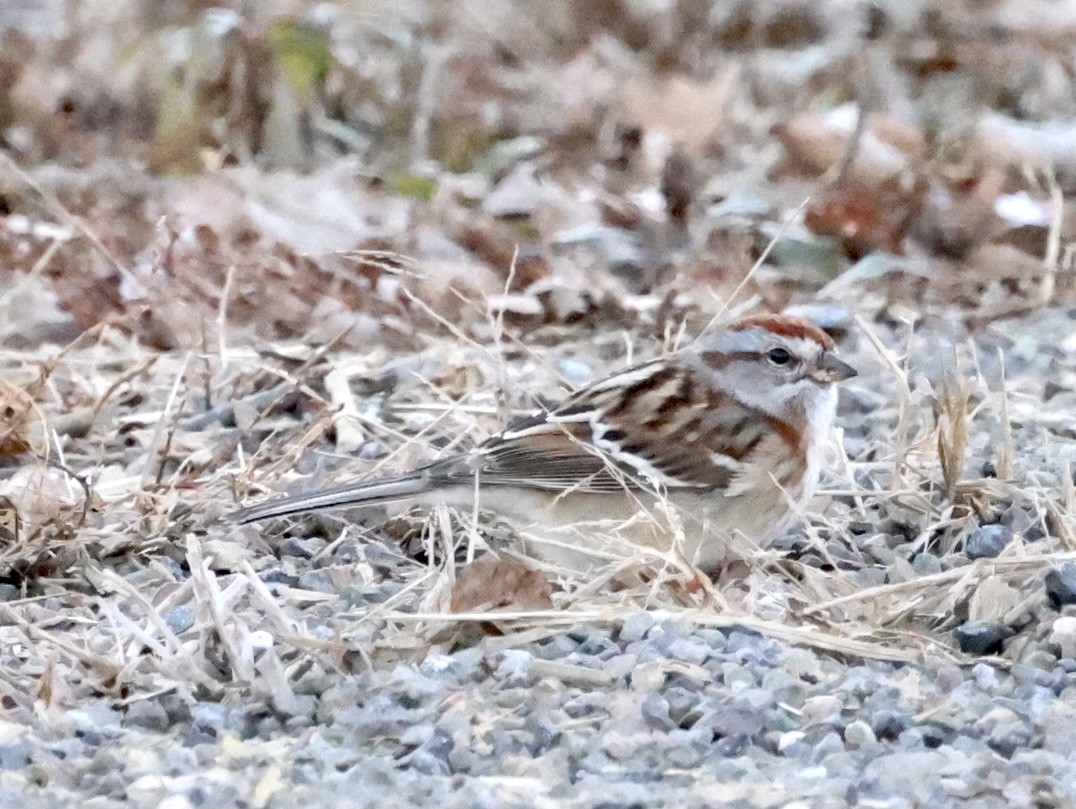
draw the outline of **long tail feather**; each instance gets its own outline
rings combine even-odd
[[[364,483],[344,485],[311,493],[294,495],[270,500],[235,511],[228,518],[234,522],[242,524],[273,518],[335,508],[359,507],[394,501],[424,493],[434,488],[434,483],[422,470],[403,476]]]

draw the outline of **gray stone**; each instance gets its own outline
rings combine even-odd
[[[880,740],[895,740],[909,724],[911,720],[906,714],[893,710],[881,710],[874,713],[870,718],[870,727],[876,738]]]
[[[640,713],[650,728],[663,731],[671,730],[676,724],[670,716],[668,702],[664,696],[658,693],[649,693],[642,701],[640,708]]]
[[[307,570],[299,575],[299,588],[305,590],[335,594],[339,591],[332,581],[327,571],[323,570]]]
[[[681,623],[671,620],[665,620],[651,628],[647,634],[646,639],[656,650],[666,654],[670,644],[676,640],[685,637],[688,633]]]
[[[565,635],[557,635],[546,639],[535,645],[535,656],[540,659],[551,660],[563,660],[577,650],[577,642]]]
[[[507,649],[502,652],[494,676],[499,680],[503,680],[513,684],[523,684],[531,680],[531,668],[534,658],[528,651],[517,649]]]
[[[980,662],[973,667],[972,672],[978,687],[988,693],[990,693],[1000,685],[997,668]]]
[[[694,691],[680,686],[674,686],[666,689],[664,696],[667,702],[669,715],[677,725],[682,725],[689,721],[689,714],[695,720],[699,715],[695,709],[699,702],[699,697]]]
[[[1047,594],[1052,604],[1059,606],[1071,604],[1076,604],[1076,562],[1066,562],[1048,573],[1045,578],[1045,586]]]
[[[755,677],[751,670],[743,666],[735,664],[727,664],[723,667],[723,677],[726,684],[733,693],[744,688],[753,687],[757,684]]]
[[[1003,648],[1003,641],[1013,634],[1008,628],[986,621],[975,621],[966,623],[956,628],[954,633],[962,651],[969,654],[984,655],[993,655],[1000,654]]]
[[[857,749],[865,749],[870,748],[877,744],[877,739],[872,729],[868,723],[861,719],[856,719],[848,724],[845,728],[844,733],[845,742],[850,747]]]
[[[25,737],[14,741],[0,743],[0,768],[7,770],[19,770],[27,766],[30,761],[31,746]]]
[[[916,555],[912,560],[912,566],[914,571],[921,575],[930,575],[942,572],[942,567],[941,560],[933,554],[928,552],[923,552]]]
[[[969,559],[988,558],[996,558],[1014,538],[1012,530],[1004,525],[996,524],[982,526],[974,531],[967,539],[965,545],[965,552]]]
[[[563,704],[563,709],[568,716],[573,719],[607,713],[610,696],[603,692],[587,692],[570,699]]]
[[[281,553],[286,556],[296,557],[302,559],[311,559],[324,548],[326,543],[321,539],[317,538],[303,537],[289,537],[280,545]]]
[[[930,805],[930,798],[942,774],[946,760],[945,756],[937,752],[897,752],[875,758],[866,765],[858,791],[859,800],[886,801],[885,805],[902,806],[894,802],[894,798],[903,798],[912,801],[914,805]]]
[[[619,638],[622,643],[630,643],[642,640],[654,625],[655,621],[652,615],[646,612],[638,612],[629,616],[624,620],[620,630]]]
[[[761,715],[756,711],[729,705],[722,705],[713,709],[699,721],[711,727],[715,736],[726,737],[752,737],[759,733],[763,727]]]
[[[192,724],[196,727],[216,732],[224,727],[226,716],[225,708],[220,703],[199,702],[192,705],[190,709]]]
[[[166,611],[162,617],[164,621],[172,633],[178,636],[190,629],[195,624],[195,619],[193,611],[188,606],[177,606]]]
[[[607,674],[613,677],[618,678],[626,677],[630,675],[638,664],[638,656],[630,653],[626,653],[606,659],[603,663],[602,669]]]
[[[163,732],[169,728],[169,717],[163,706],[155,699],[147,699],[134,702],[127,706],[124,718],[124,724],[128,726],[140,727],[151,731]]]
[[[698,665],[703,664],[710,654],[710,648],[703,644],[687,638],[677,638],[668,645],[666,652],[669,657]]]

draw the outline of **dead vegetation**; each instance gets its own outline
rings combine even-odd
[[[0,438],[1,556],[4,701],[45,711],[97,692],[121,701],[167,690],[217,696],[236,686],[295,710],[304,678],[407,660],[484,637],[491,650],[647,609],[711,627],[740,626],[840,655],[906,661],[934,655],[965,662],[951,631],[969,620],[1016,627],[998,662],[1018,661],[1048,634],[1042,575],[1076,556],[1073,301],[1074,177],[1071,149],[1072,100],[1054,85],[1007,87],[996,63],[1013,55],[1001,45],[982,58],[972,8],[946,2],[931,27],[894,18],[870,51],[892,112],[821,102],[855,92],[843,80],[863,39],[811,4],[770,3],[761,20],[706,19],[640,14],[617,2],[592,20],[577,4],[556,2],[541,21],[522,3],[489,15],[463,0],[449,13],[430,3],[332,5],[328,22],[297,2],[249,17],[192,6],[166,26],[138,21],[126,62],[81,72],[117,28],[97,5],[69,24],[77,52],[65,68],[57,42],[7,30],[24,52],[3,90]],[[828,489],[788,547],[754,554],[744,578],[714,586],[674,554],[646,556],[614,542],[599,574],[519,564],[501,528],[472,513],[328,518],[239,530],[219,519],[237,504],[271,491],[399,470],[480,440],[509,416],[545,404],[595,375],[663,351],[735,312],[800,304],[838,336],[864,376],[846,405]],[[914,97],[941,93],[940,72],[994,88],[985,100],[967,98],[966,127]],[[963,544],[980,525],[1005,522],[1016,538],[994,557],[969,560]],[[1043,29],[1011,29],[1040,72],[1064,63]],[[790,35],[821,38],[825,63],[773,65]],[[186,43],[186,61],[158,47],[169,32]],[[1022,118],[998,106],[1007,93],[1020,99]]]

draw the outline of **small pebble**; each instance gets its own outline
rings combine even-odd
[[[259,573],[259,577],[265,584],[282,584],[289,587],[296,587],[298,584],[298,576],[287,572],[282,568],[276,567],[267,569]]]
[[[1045,578],[1045,586],[1048,597],[1054,606],[1060,606],[1076,603],[1076,562],[1066,562],[1048,573]]]
[[[638,656],[630,653],[626,653],[606,659],[603,664],[602,668],[605,673],[615,678],[620,678],[629,676],[638,664]]]
[[[861,719],[857,719],[848,724],[845,728],[844,735],[844,739],[848,746],[857,749],[862,749],[873,745],[877,743],[877,739],[869,724]]]
[[[952,735],[951,731],[947,728],[937,724],[927,724],[918,728],[924,745],[930,749],[936,749],[945,743]]]
[[[194,809],[194,805],[186,796],[179,794],[173,794],[165,797],[157,804],[157,809]]]
[[[1070,705],[1059,701],[1054,703],[1042,722],[1043,746],[1048,750],[1071,757],[1076,738],[1076,710]]]
[[[996,558],[1013,539],[1014,535],[1011,529],[1004,525],[999,524],[984,525],[974,531],[967,539],[965,543],[965,552],[969,559],[990,558]]]
[[[581,386],[594,379],[595,374],[593,368],[587,363],[579,359],[568,357],[562,357],[557,362],[557,367],[561,375],[575,386]]]
[[[757,712],[730,705],[723,705],[715,708],[707,716],[700,720],[710,727],[716,737],[753,737],[762,730],[762,716]]]
[[[734,664],[729,664],[724,667],[724,682],[732,693],[751,687],[756,685],[756,680],[752,672],[745,667]]]
[[[0,743],[0,769],[7,770],[20,770],[30,763],[31,746],[24,738],[14,741]]]
[[[874,713],[870,718],[870,726],[872,731],[877,739],[889,741],[897,739],[910,723],[910,718],[902,713],[890,710],[882,710]]]
[[[1051,626],[1050,641],[1058,646],[1060,651],[1060,658],[1076,658],[1076,616],[1063,616],[1056,619]]]
[[[677,638],[668,645],[666,652],[669,657],[698,665],[703,664],[710,654],[710,648],[703,644],[686,638]]]
[[[676,725],[683,725],[688,719],[690,714],[692,722],[699,718],[699,713],[695,709],[698,704],[698,694],[681,687],[675,686],[666,690],[664,695],[668,706],[668,713]]]
[[[990,693],[994,691],[1000,684],[997,670],[992,666],[983,663],[979,663],[974,666],[972,670],[977,687],[985,692]]]
[[[1002,653],[1004,640],[1013,633],[1006,628],[990,622],[978,621],[966,623],[956,628],[955,635],[960,648],[964,653],[979,655],[995,655]]]
[[[781,734],[777,744],[777,749],[779,753],[787,753],[791,748],[804,740],[806,736],[804,732],[796,730],[797,731],[791,731]]]
[[[163,706],[155,699],[137,700],[126,707],[124,718],[125,726],[139,727],[158,732],[165,732],[169,726],[169,717]]]
[[[192,723],[195,727],[214,731],[218,731],[225,725],[225,710],[223,706],[217,703],[199,702],[192,705],[190,709]]]
[[[665,620],[659,624],[652,626],[645,639],[659,651],[666,654],[670,644],[676,640],[682,638],[687,634],[685,626],[674,620]]]
[[[193,611],[188,606],[177,606],[166,611],[162,616],[166,624],[173,633],[178,636],[184,633],[194,625],[195,619]]]
[[[596,633],[580,641],[576,651],[581,655],[596,657],[603,660],[620,653],[620,649],[619,645],[606,635]]]
[[[311,559],[325,547],[325,543],[322,539],[302,537],[288,537],[281,545],[281,551],[283,555],[288,556],[297,557],[301,559]]]
[[[656,730],[667,731],[671,730],[676,724],[672,719],[669,713],[669,704],[662,694],[656,693],[650,693],[644,698],[640,707],[640,712],[649,727]]]
[[[558,635],[549,638],[536,645],[536,657],[547,660],[562,660],[577,650],[577,642],[571,638],[565,635]]]
[[[638,612],[627,617],[624,621],[620,629],[619,638],[622,643],[627,643],[636,642],[642,640],[654,625],[655,621],[652,615],[646,612]]]
[[[830,721],[838,718],[842,707],[842,701],[839,697],[829,694],[824,694],[808,698],[801,709],[803,719],[806,724],[813,724]]]
[[[844,742],[840,735],[834,731],[829,731],[820,739],[813,743],[810,755],[810,760],[816,762],[821,762],[831,756],[844,752],[845,747]]]
[[[387,453],[386,447],[381,443],[377,441],[365,441],[359,450],[358,456],[361,460],[370,461],[377,460],[384,457]]]
[[[942,572],[942,567],[941,560],[934,554],[927,552],[923,552],[916,555],[912,560],[912,565],[913,569],[917,574],[924,575],[930,575]]]
[[[608,705],[610,698],[608,694],[596,691],[582,694],[567,701],[562,706],[564,711],[570,718],[575,719],[608,713]]]
[[[910,752],[896,751],[879,757],[868,762],[864,770],[862,783],[858,795],[860,805],[874,805],[900,807],[907,806],[931,806],[930,798],[943,774],[952,778],[951,772],[946,771],[946,757],[938,752]]]
[[[333,594],[337,592],[337,588],[332,581],[326,571],[322,570],[307,570],[299,575],[299,589]]]

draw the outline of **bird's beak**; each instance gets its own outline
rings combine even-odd
[[[822,383],[828,383],[839,382],[857,376],[858,372],[853,367],[831,354],[826,353],[821,359],[817,366],[810,372],[809,376],[816,381]]]

